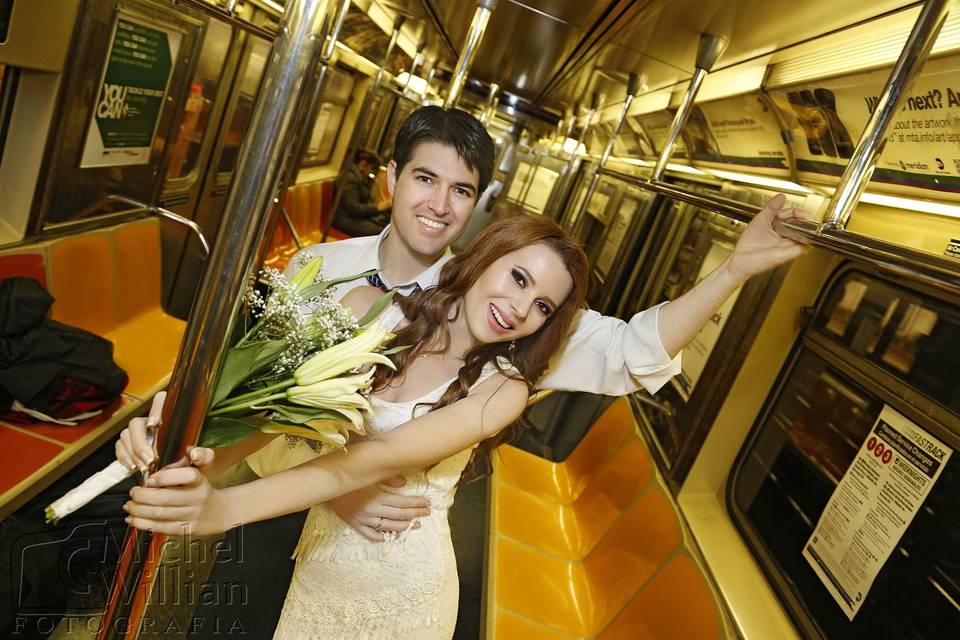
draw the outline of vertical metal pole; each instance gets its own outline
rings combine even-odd
[[[312,67],[313,73],[307,83],[311,90],[298,111],[294,128],[294,139],[291,145],[282,179],[274,199],[298,249],[303,248],[299,235],[283,203],[286,190],[294,184],[305,152],[312,136],[312,126],[318,116],[327,82],[330,64],[345,17],[350,5],[350,0],[339,0],[339,4],[334,12],[329,30],[322,38],[324,43],[319,53],[319,61]],[[266,230],[266,236],[259,249],[257,263],[262,262],[269,251],[276,220],[272,219]]]
[[[827,228],[845,228],[851,214],[872,176],[887,139],[887,131],[899,111],[904,97],[909,91],[922,68],[948,14],[950,2],[946,0],[927,0],[924,5],[884,88],[877,105],[863,131],[852,156],[828,205],[828,216],[819,227],[818,233]]]
[[[196,442],[207,410],[212,386],[240,304],[240,295],[248,280],[257,246],[261,238],[281,173],[284,154],[290,143],[297,106],[307,88],[304,82],[321,41],[317,38],[328,0],[289,0],[264,75],[263,86],[253,112],[224,211],[221,232],[215,244],[189,320],[169,387],[169,400],[163,409],[163,428],[158,435],[159,465],[166,465],[185,455],[188,446]],[[136,637],[156,577],[165,538],[130,528],[98,634],[98,640]]]
[[[685,124],[695,99],[703,80],[727,46],[727,40],[717,35],[704,33],[700,35],[696,64],[696,69],[674,119],[650,180],[660,180],[674,150],[675,144]]]
[[[480,120],[482,124],[486,125],[494,113],[500,98],[498,95],[500,87],[498,83],[491,83],[490,92],[487,103],[481,116]]]
[[[577,217],[577,224],[574,234],[576,238],[585,218],[583,214],[597,187],[600,177],[600,172],[605,166],[614,147],[619,131],[631,105],[640,87],[639,74],[630,72],[625,100],[614,124],[605,148],[601,156],[597,169],[592,178]]]
[[[384,70],[397,43],[401,28],[405,21],[405,17],[400,16],[395,19],[389,41],[381,63],[371,85],[367,91],[358,114],[348,147],[335,183],[335,195],[331,211],[324,226],[321,242],[326,242],[331,228],[333,219],[342,201],[343,187],[347,174],[351,169],[359,141],[360,125],[369,115],[370,107],[382,81]]]
[[[456,107],[466,81],[475,54],[496,4],[496,0],[479,0],[468,32],[464,48],[457,62],[448,90],[444,104],[444,108]]]
[[[420,64],[424,57],[422,52],[426,45],[426,40],[421,40],[418,45],[416,50],[416,54],[407,73],[407,78],[401,90],[401,95],[405,96],[411,81]]]
[[[579,153],[579,148],[585,139],[588,130],[599,107],[600,97],[598,93],[594,92],[591,97],[591,104],[586,117],[585,122],[576,141],[567,163],[564,173],[568,176],[569,182],[567,187],[570,196],[575,185],[575,171],[580,160]],[[577,212],[570,212],[571,215],[566,218],[567,224],[575,224],[577,219]]]

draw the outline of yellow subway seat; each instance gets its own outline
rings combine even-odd
[[[604,640],[673,640],[679,638],[686,640],[711,640],[723,637],[722,627],[712,593],[706,584],[704,577],[688,555],[682,554],[672,559],[634,599],[600,637]]]
[[[655,489],[643,494],[583,561],[569,561],[502,537],[497,538],[496,595],[497,606],[566,633],[589,637],[598,634],[633,596],[680,543],[680,531],[670,503],[660,491]]]
[[[167,386],[171,372],[176,360],[185,327],[184,321],[165,314],[158,308],[136,317],[135,322],[126,322],[107,333],[103,336],[114,343],[114,361],[127,372],[130,381],[125,392],[145,401]]]
[[[506,612],[498,611],[496,615],[496,640],[568,640],[579,637],[556,631]]]
[[[625,400],[615,401],[594,425],[569,457],[563,462],[555,463],[509,446],[501,447],[499,456],[501,480],[522,488],[527,491],[565,504],[576,500],[604,464],[620,447],[624,440],[633,433],[633,422]]]
[[[540,548],[549,553],[573,560],[583,559],[653,477],[652,461],[640,441],[630,440],[615,455],[576,501],[567,505],[548,500],[502,482],[498,483],[496,494],[496,506],[499,517],[497,534]]]

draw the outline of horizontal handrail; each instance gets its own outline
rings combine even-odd
[[[204,250],[205,254],[209,255],[210,251],[210,246],[200,226],[195,222],[187,218],[169,210],[155,205],[151,205],[126,196],[110,194],[101,201],[95,204],[99,205],[111,202],[119,202],[133,206],[150,212],[178,223],[187,227],[195,233]]]
[[[950,259],[837,228],[824,227],[816,222],[793,218],[785,221],[774,219],[774,228],[780,234],[800,242],[832,251],[846,257],[872,264],[887,272],[906,277],[947,292],[960,294],[960,263]]]
[[[659,180],[652,180],[605,168],[598,171],[599,174],[608,176],[653,192],[662,194],[672,198],[711,210],[742,222],[749,223],[760,210],[759,206],[742,202],[707,192],[703,192],[686,189],[680,186]]]
[[[276,31],[259,26],[245,20],[237,16],[233,10],[214,5],[202,0],[172,0],[174,4],[179,4],[196,10],[225,22],[241,30],[258,36],[270,41],[273,41],[276,36]]]
[[[813,221],[794,218],[785,221],[774,219],[774,229],[780,234],[802,243],[828,250],[848,258],[871,264],[889,273],[906,277],[926,285],[955,294],[960,294],[960,263],[950,259]],[[654,181],[603,168],[600,173],[646,190],[661,194],[720,214],[744,222],[750,222],[759,211],[760,207],[707,192],[692,191],[681,186],[660,181]]]

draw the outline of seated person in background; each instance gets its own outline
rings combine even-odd
[[[338,210],[335,213],[332,226],[338,230],[352,236],[379,235],[389,221],[389,212],[393,203],[389,201],[378,206],[371,194],[372,181],[369,176],[377,171],[381,163],[380,158],[372,152],[360,149],[356,152],[353,166],[351,166],[343,182],[343,193]]]

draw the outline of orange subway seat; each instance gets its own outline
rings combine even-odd
[[[302,239],[305,232],[305,227],[304,218],[310,206],[309,197],[309,191],[305,185],[294,185],[288,190],[288,194],[291,198],[291,203],[287,210],[288,210],[290,221],[298,237]],[[287,253],[292,256],[298,249],[296,243],[293,239],[293,235],[291,233],[291,240]]]
[[[578,497],[603,465],[634,431],[633,421],[625,400],[620,398],[605,411],[565,461],[555,463],[513,447],[506,446],[499,449],[499,463],[500,481],[509,483],[531,493],[564,503],[572,502]]]
[[[319,243],[323,234],[322,223],[323,191],[322,183],[316,182],[308,184],[308,201],[309,205],[303,217],[303,231],[301,236],[305,246]]]
[[[713,594],[701,572],[689,556],[681,553],[671,560],[635,597],[601,636],[601,640],[672,640],[678,638],[686,640],[712,640],[724,637],[723,628]]]
[[[497,606],[562,632],[591,638],[601,632],[680,544],[681,534],[671,502],[656,488],[641,495],[583,561],[569,561],[502,537],[497,537],[495,581]]]
[[[159,224],[156,219],[148,219],[121,225],[113,231],[113,239],[115,255],[115,275],[114,298],[115,311],[114,326],[120,325],[139,315],[157,307],[161,296],[161,262]]]
[[[7,498],[3,494],[29,477],[63,451],[62,446],[41,439],[8,427],[0,426],[0,451],[3,451],[3,472],[0,476],[0,496]]]
[[[568,640],[574,636],[556,631],[507,612],[500,611],[496,612],[496,640]]]
[[[638,440],[632,439],[625,444],[604,467],[577,500],[569,504],[560,503],[534,495],[506,483],[498,483],[495,496],[498,519],[498,534],[538,548],[548,553],[572,560],[582,559],[588,554],[621,514],[653,479],[653,464],[646,450]]]
[[[167,386],[179,349],[185,327],[185,322],[164,313],[161,309],[157,308],[139,316],[135,321],[122,324],[103,336],[114,342],[114,361],[126,371],[129,377],[129,383],[125,391],[142,400],[146,400]]]
[[[21,252],[17,250],[0,256],[0,280],[12,277],[21,277],[34,278],[46,287],[47,283],[46,269],[44,255],[38,247],[31,247],[28,251]]]
[[[56,298],[50,314],[53,319],[103,336],[112,328],[114,316],[113,289],[114,285],[111,239],[108,233],[92,232],[59,239],[53,242],[49,249],[50,292]]]

